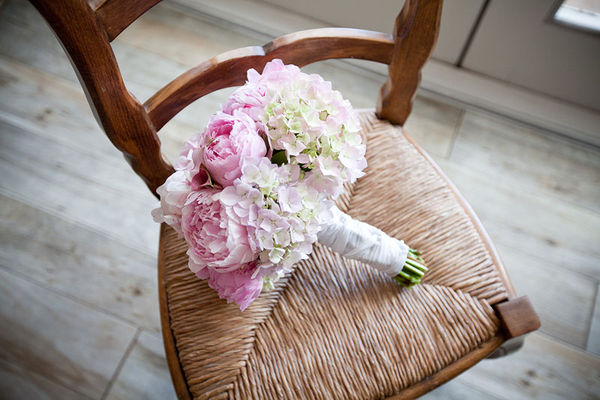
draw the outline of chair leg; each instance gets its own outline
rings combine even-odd
[[[518,350],[523,346],[525,335],[538,329],[541,325],[540,320],[527,296],[516,298],[500,303],[495,306],[497,312],[501,320],[503,332],[507,340],[493,353],[487,357],[491,359],[502,357]]]
[[[517,351],[522,347],[523,347],[526,335],[524,335],[519,337],[507,340],[498,348],[494,352],[485,358],[490,359],[501,358]]]

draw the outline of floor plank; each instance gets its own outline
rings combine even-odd
[[[94,119],[80,85],[8,58],[0,56],[1,60],[0,65],[0,118],[14,125],[48,138],[69,147],[105,158],[112,164],[121,169],[120,180],[123,184],[144,193],[147,190],[136,175],[130,170],[119,151],[114,148]],[[174,121],[159,133],[162,141],[162,151],[172,160],[176,159],[185,140],[198,130],[178,122]]]
[[[107,397],[108,400],[133,399],[176,399],[176,395],[171,380],[170,375],[164,353],[164,348],[162,339],[147,332],[143,331],[140,335],[135,345],[129,355],[110,391]]]
[[[417,96],[413,104],[413,109],[404,127],[408,135],[412,138],[432,156],[438,158],[447,158],[453,145],[454,136],[463,116],[463,110],[422,96]]]
[[[155,53],[189,67],[195,66],[221,53],[240,47],[262,45],[264,38],[256,36],[256,33],[248,31],[234,31],[225,27],[206,20],[200,20],[196,17],[172,9],[163,5],[155,7],[140,18],[119,36],[116,42],[123,43]]]
[[[497,400],[500,399],[484,391],[479,390],[465,383],[455,379],[443,385],[419,398],[422,400]]]
[[[2,298],[0,305],[0,359],[20,369],[29,371],[56,383],[73,388],[92,398],[99,398],[102,394],[129,343],[133,338],[136,328],[81,304],[65,298],[13,275],[1,267],[0,272],[0,291]]]
[[[26,368],[22,368],[16,364],[7,362],[0,359],[0,394],[3,399],[8,400],[19,400],[23,399],[38,400],[51,400],[58,399],[65,400],[92,399],[75,391],[60,385]]]
[[[10,197],[24,201],[41,209],[98,230],[148,254],[156,254],[158,237],[158,225],[153,222],[150,213],[156,202],[149,192],[140,194],[138,190],[123,190],[120,178],[125,173],[131,173],[123,165],[118,168],[97,158],[94,154],[74,151],[49,140],[19,129],[0,121],[0,129],[3,133],[0,139],[0,172],[3,178],[0,184],[0,192]]]
[[[0,54],[8,55],[14,59],[53,75],[78,84],[74,71],[64,51],[48,25],[44,23],[41,17],[31,4],[17,0],[7,0],[0,14]],[[129,90],[142,101],[179,74],[189,67],[180,64],[173,60],[154,53],[130,46],[118,38],[112,45]],[[131,58],[132,53],[137,56]]]
[[[534,308],[540,317],[542,326],[540,331],[585,350],[596,289],[596,282],[581,274],[560,267],[534,257],[514,248],[499,244],[498,248],[513,283],[518,294],[529,296]]]
[[[56,124],[63,131],[69,131],[69,127],[80,122],[91,131],[101,132],[94,120],[80,85],[63,50],[49,28],[29,3],[20,4],[14,0],[9,0],[0,14],[0,54],[12,59],[2,64],[8,64],[3,72],[2,83],[8,87],[3,90],[7,96],[15,96],[10,91],[15,87],[19,94],[27,93],[25,97],[17,96],[13,111],[17,117],[34,110],[36,118],[33,122],[50,125],[62,116],[67,117],[62,125]],[[118,38],[113,44],[113,49],[117,58],[128,90],[143,102],[169,81],[190,67],[156,53],[132,46]],[[228,94],[223,91],[193,104],[161,132],[161,139],[174,137],[179,144],[206,124],[209,114],[216,110]],[[24,107],[23,102],[29,102],[29,96],[35,96],[43,93],[47,95],[42,107],[34,108],[35,102]],[[192,128],[187,130],[183,139],[179,133],[181,129],[181,121],[188,121]],[[107,142],[101,133],[97,137]],[[57,101],[48,102],[48,97]],[[53,93],[56,89],[61,95]],[[176,21],[170,22],[176,26]]]
[[[18,61],[2,56],[0,64],[0,108],[2,118],[28,130],[36,132],[66,144],[70,144],[95,153],[111,157],[116,161],[120,154],[111,145],[94,119],[83,92],[77,84],[61,79]]]
[[[123,245],[122,242],[109,238],[91,230],[78,226],[9,198],[0,195],[0,261],[15,273],[25,275],[39,284],[84,302],[92,307],[113,315],[118,316],[134,325],[159,332],[160,324],[158,309],[156,266],[156,258]]]
[[[495,242],[509,246],[549,264],[583,274],[595,280],[600,279],[600,270],[598,262],[600,258],[600,215],[588,209],[575,206],[551,197],[515,190],[510,186],[505,186],[493,178],[473,168],[466,168],[451,161],[438,160],[439,164],[472,206]]]
[[[15,59],[30,65],[41,68],[51,73],[76,83],[77,79],[69,61],[49,27],[30,3],[17,0],[5,0],[0,8],[0,54],[9,55]]]
[[[570,203],[596,211],[600,211],[600,150],[577,144],[570,141],[510,122],[476,112],[466,112],[450,157],[451,161],[465,169],[475,169],[487,175],[491,181],[511,187],[516,191],[534,193],[538,196],[552,196]]]
[[[600,392],[600,359],[552,340],[543,334],[535,333],[528,336],[524,347],[515,354],[499,359],[482,361],[475,367],[462,374],[457,380],[471,385],[503,399],[511,400],[526,399],[597,399]]]

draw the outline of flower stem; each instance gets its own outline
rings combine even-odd
[[[420,283],[423,276],[428,269],[421,255],[420,251],[413,249],[409,249],[407,259],[401,272],[393,278],[397,283],[408,288]]]

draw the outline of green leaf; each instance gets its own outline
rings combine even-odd
[[[272,158],[271,156],[271,161],[279,166],[284,165],[282,164],[288,163],[288,160],[286,154],[284,150],[281,150],[274,152]]]

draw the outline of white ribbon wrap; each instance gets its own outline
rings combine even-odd
[[[334,205],[331,209],[332,216],[331,220],[324,223],[318,235],[318,241],[345,257],[357,260],[368,264],[391,277],[396,276],[402,270],[407,258],[409,247],[402,241],[391,237],[380,230],[366,223],[355,220]]]

